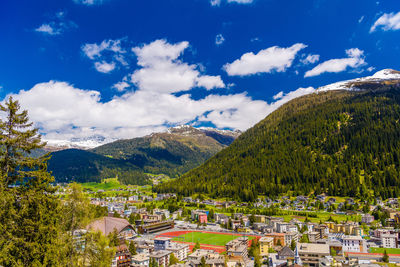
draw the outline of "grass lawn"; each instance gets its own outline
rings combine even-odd
[[[370,252],[373,253],[384,253],[385,249],[388,254],[400,254],[400,249],[398,248],[370,248]]]
[[[121,188],[125,188],[126,186],[120,184],[117,178],[109,178],[111,179],[106,179],[100,183],[99,183],[94,182],[82,183],[83,188],[88,189],[92,191],[105,190],[109,190]]]
[[[239,237],[241,235],[234,235],[211,233],[193,232],[191,232],[172,239],[175,241],[179,241],[196,243],[197,241],[201,244],[208,245],[225,246],[226,243]],[[249,235],[249,240],[251,240],[255,238]]]

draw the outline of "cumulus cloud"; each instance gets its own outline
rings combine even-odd
[[[69,140],[73,138],[83,138],[99,135],[109,139],[132,138],[164,130],[170,125],[211,123],[219,128],[227,128],[245,130],[288,101],[296,97],[314,92],[314,88],[300,88],[286,94],[280,92],[273,103],[252,99],[246,92],[220,95],[212,91],[205,91],[205,96],[198,99],[185,92],[196,86],[203,87],[208,90],[225,86],[220,76],[206,75],[197,70],[198,66],[182,62],[179,58],[189,45],[186,41],[174,44],[168,43],[164,40],[157,40],[149,44],[134,48],[140,69],[113,86],[117,90],[123,93],[108,100],[102,100],[100,92],[95,90],[86,90],[78,88],[66,82],[52,81],[37,84],[29,90],[22,90],[12,96],[19,100],[23,108],[28,110],[30,118],[40,130],[46,140]],[[125,89],[131,86],[133,81],[137,87],[135,91]],[[180,91],[184,94],[175,94]]]
[[[97,71],[104,73],[109,73],[115,69],[116,64],[114,62],[108,63],[104,61],[100,62],[95,62],[95,67]]]
[[[313,64],[319,61],[320,55],[314,54],[310,54],[306,56],[305,56],[300,60],[304,65]]]
[[[400,28],[400,12],[396,13],[385,13],[375,21],[375,22],[370,29],[370,33],[374,32],[375,31],[379,28],[381,28],[385,31],[394,30],[399,30]]]
[[[333,59],[321,63],[312,69],[306,72],[304,77],[308,77],[317,76],[323,73],[329,72],[332,73],[336,73],[344,71],[350,68],[354,69],[366,65],[364,54],[364,51],[357,48],[354,48],[346,50],[347,58]]]
[[[225,86],[220,76],[214,76],[202,75],[199,70],[199,65],[189,64],[178,59],[189,45],[186,41],[175,44],[170,44],[163,40],[157,40],[149,44],[131,49],[136,55],[138,59],[138,64],[141,68],[131,74],[131,82],[136,85],[139,89],[146,91],[169,93],[187,91],[195,87],[204,87],[209,90],[215,88],[221,88]]]
[[[65,12],[61,11],[57,13],[53,16],[51,17],[52,21],[45,23],[42,24],[38,27],[34,29],[35,31],[43,34],[52,36],[56,35],[60,35],[66,31],[73,28],[76,28],[77,26],[73,21],[67,20],[65,16]]]
[[[126,52],[122,47],[122,39],[112,40],[103,40],[100,44],[94,43],[89,43],[85,44],[80,48],[85,56],[92,60],[98,60],[94,64],[95,69],[100,72],[105,73],[109,73],[117,67],[117,62],[121,65],[126,67],[129,65],[124,56]]]
[[[262,50],[255,54],[251,52],[243,54],[240,59],[235,60],[233,63],[228,63],[223,67],[226,72],[231,76],[237,75],[242,76],[250,75],[260,73],[270,73],[274,71],[279,72],[283,72],[292,65],[292,63],[296,56],[299,51],[307,47],[307,45],[300,43],[296,43],[290,47],[286,48],[275,46]]]
[[[130,87],[130,86],[126,81],[123,81],[119,82],[113,85],[112,88],[114,88],[118,91],[121,92],[125,91],[125,89]]]
[[[213,6],[219,6],[221,4],[221,0],[210,0],[210,4]]]
[[[216,34],[215,44],[218,46],[224,43],[225,39],[222,34],[218,34],[217,36]]]
[[[77,88],[66,82],[51,81],[38,84],[29,90],[23,90],[12,96],[19,100],[23,108],[29,110],[29,116],[44,135],[45,140],[67,140],[73,138],[80,138],[99,135],[112,139],[117,138],[131,138],[148,134],[152,132],[165,130],[167,125],[175,125],[196,122],[209,122],[220,128],[228,128],[244,130],[252,126],[280,106],[294,98],[314,92],[314,88],[301,88],[284,95],[277,101],[269,104],[264,101],[251,99],[245,92],[240,94],[220,95],[212,94],[198,100],[194,100],[187,94],[179,96],[163,93],[143,91],[128,92],[119,97],[115,96],[112,100],[102,103],[100,92],[92,90],[85,90]]]

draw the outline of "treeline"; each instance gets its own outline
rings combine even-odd
[[[260,194],[274,196],[291,191],[298,195],[327,193],[328,195],[367,198],[376,197],[387,198],[400,196],[399,183],[400,185],[400,86],[390,85],[381,85],[379,89],[372,91],[334,91],[309,95],[293,100],[271,114],[265,119],[239,137],[235,142],[202,165],[184,175],[179,179],[155,187],[156,192],[176,192],[183,195],[191,195],[199,193],[205,193],[214,198],[225,197],[246,201],[255,201]]]
[[[114,253],[113,245],[110,240],[99,232],[89,232],[81,236],[84,246],[79,246],[78,239],[74,237],[76,230],[83,229],[93,219],[107,215],[107,208],[98,207],[90,204],[89,199],[83,194],[81,186],[77,184],[71,184],[68,190],[68,195],[62,198],[58,197],[55,193],[57,189],[50,184],[55,180],[47,170],[48,154],[33,157],[31,153],[44,147],[37,129],[34,129],[28,119],[27,112],[21,111],[18,102],[10,98],[2,106],[0,103],[1,116],[4,120],[0,120],[0,266],[110,266]]]

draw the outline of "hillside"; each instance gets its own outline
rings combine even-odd
[[[89,150],[69,149],[58,151],[52,153],[52,158],[49,162],[49,168],[53,173],[57,181],[68,181],[73,180],[82,182],[93,181],[97,181],[106,178],[118,176],[122,182],[134,184],[142,184],[147,182],[144,173],[149,173],[158,174],[162,173],[174,177],[182,174],[193,168],[197,167],[232,142],[239,134],[238,132],[197,129],[190,126],[182,126],[169,129],[166,133],[154,133],[147,136],[125,140],[120,140],[97,147]]]
[[[201,166],[187,173],[177,180],[163,184],[154,189],[159,192],[175,192],[187,195],[204,192],[212,197],[229,197],[249,201],[256,199],[261,194],[271,196],[292,191],[296,194],[325,193],[329,195],[362,197],[377,196],[384,198],[400,196],[399,186],[400,182],[400,72],[386,70],[387,74],[380,72],[371,77],[343,82],[320,88],[317,93],[294,99],[272,113],[252,128],[245,132],[227,148],[217,154]]]

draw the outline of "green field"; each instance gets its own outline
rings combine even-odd
[[[184,234],[178,237],[173,238],[172,240],[177,241],[189,242],[194,243],[198,242],[201,244],[208,245],[225,246],[226,243],[239,237],[241,236],[239,235],[222,234],[214,233],[193,232],[189,232],[191,233]],[[251,240],[255,238],[256,237],[248,236],[249,240]]]
[[[91,190],[92,191],[105,190],[109,190],[121,188],[126,188],[126,186],[121,184],[120,183],[117,178],[111,178],[107,179],[104,179],[101,183],[91,182],[86,183],[82,183],[82,187],[85,189]]]
[[[398,248],[370,248],[370,253],[384,253],[385,249],[388,254],[400,254],[400,249]]]

